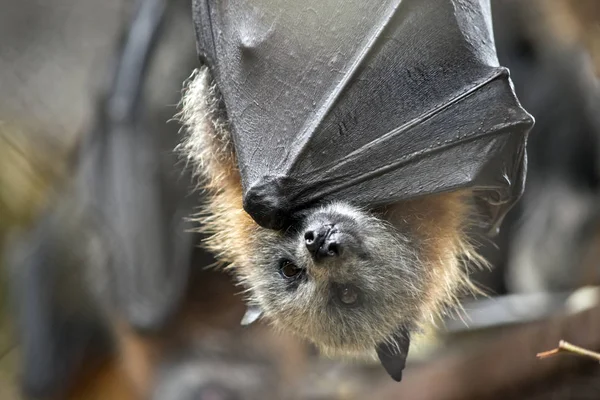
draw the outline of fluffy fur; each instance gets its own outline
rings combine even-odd
[[[199,216],[202,230],[210,235],[205,246],[215,253],[224,266],[231,269],[247,289],[250,301],[262,309],[266,318],[283,331],[307,338],[328,354],[371,354],[378,343],[387,342],[401,325],[417,329],[435,321],[436,317],[454,303],[460,290],[470,286],[463,262],[464,258],[477,259],[465,233],[472,213],[470,191],[458,191],[404,202],[378,210],[364,210],[343,202],[330,204],[310,210],[302,222],[283,232],[271,231],[258,226],[243,209],[241,182],[231,136],[218,92],[207,69],[203,68],[195,71],[185,85],[179,117],[187,134],[179,149],[193,166],[208,194],[208,200]],[[316,265],[304,245],[304,233],[311,225],[333,219],[340,222],[342,231],[352,237],[352,251],[345,252],[343,259],[329,262],[336,265]],[[303,279],[290,285],[278,272],[278,260],[289,258],[308,272]],[[349,284],[358,289],[359,301],[351,306],[340,303],[336,297],[336,287]]]

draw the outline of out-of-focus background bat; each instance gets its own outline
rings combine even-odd
[[[114,0],[104,2],[60,0],[44,4],[28,0],[19,2],[0,1],[0,226],[3,258],[0,336],[0,398],[155,399],[375,398],[379,399],[598,398],[598,363],[570,356],[538,361],[535,354],[555,346],[561,338],[593,350],[600,350],[598,291],[598,155],[598,91],[600,11],[595,1],[492,0],[497,46],[501,62],[510,68],[518,97],[537,120],[528,148],[530,166],[525,196],[504,222],[500,238],[483,249],[495,268],[476,277],[493,297],[465,301],[466,326],[459,318],[447,322],[433,339],[417,347],[402,385],[391,384],[381,370],[367,365],[345,365],[314,358],[310,348],[259,325],[249,330],[238,327],[244,308],[237,290],[225,275],[205,269],[213,260],[196,246],[202,238],[186,231],[184,215],[192,214],[199,199],[189,194],[194,185],[185,167],[171,152],[179,140],[177,123],[166,123],[175,113],[182,82],[197,64],[188,0],[148,1],[139,14],[141,2]],[[109,105],[123,100],[118,109],[128,111],[117,115]],[[136,71],[119,82],[119,71]],[[143,14],[137,37],[131,29]],[[139,51],[148,44],[148,61]],[[148,33],[156,28],[155,43]]]
[[[140,331],[160,330],[177,308],[185,290],[194,253],[195,237],[187,228],[187,222],[182,216],[191,214],[193,205],[187,197],[189,180],[176,165],[175,155],[167,150],[175,146],[177,127],[165,125],[169,117],[166,105],[177,103],[177,91],[159,87],[162,79],[156,78],[160,100],[153,99],[153,93],[143,90],[145,80],[152,75],[179,75],[183,80],[186,63],[151,62],[146,58],[175,61],[168,48],[156,48],[158,38],[170,33],[186,37],[185,32],[162,32],[163,23],[170,18],[179,18],[175,6],[168,10],[165,1],[142,1],[132,5],[131,21],[119,40],[119,51],[99,64],[98,73],[108,76],[100,91],[95,108],[84,134],[79,137],[69,165],[72,174],[51,197],[41,218],[26,236],[15,244],[11,262],[13,279],[12,292],[18,316],[18,330],[21,341],[25,391],[34,395],[62,391],[62,383],[89,363],[86,357],[90,352],[101,351],[110,344],[115,328],[120,320]]]

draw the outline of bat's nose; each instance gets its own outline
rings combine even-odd
[[[332,257],[336,257],[340,255],[342,250],[342,244],[340,243],[339,236],[332,225],[323,225],[315,229],[310,229],[306,231],[304,236],[306,247],[316,261],[319,261],[325,258]]]

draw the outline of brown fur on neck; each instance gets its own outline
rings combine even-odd
[[[423,299],[422,314],[423,321],[434,322],[439,315],[458,305],[458,296],[464,292],[481,293],[468,279],[468,263],[480,267],[488,266],[486,261],[477,254],[467,233],[475,214],[472,202],[473,195],[470,189],[456,191],[427,196],[402,202],[388,207],[383,211],[385,219],[398,228],[407,230],[420,241],[423,249],[422,260],[427,269],[428,285]]]

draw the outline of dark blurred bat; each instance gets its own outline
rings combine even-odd
[[[81,153],[78,195],[90,214],[97,218],[106,236],[107,244],[115,258],[112,268],[115,275],[116,296],[122,315],[137,328],[153,330],[162,326],[177,304],[186,280],[194,242],[185,215],[192,212],[194,204],[185,201],[185,189],[171,179],[176,162],[173,156],[170,167],[164,160],[166,150],[160,136],[165,134],[140,124],[141,98],[150,58],[156,45],[167,5],[165,0],[144,0],[138,2],[138,9],[129,29],[117,61],[113,79],[106,97],[102,99],[93,133],[88,136]]]
[[[172,150],[176,142],[176,127],[169,136],[162,127],[149,126],[147,93],[143,92],[151,63],[158,69],[155,53],[165,53],[164,48],[156,50],[164,19],[174,17],[177,3],[163,0],[144,0],[137,3],[135,12],[123,35],[105,91],[100,97],[90,131],[84,135],[73,164],[75,179],[60,190],[43,217],[17,245],[12,257],[14,294],[23,359],[23,382],[25,393],[34,397],[62,397],[83,366],[103,355],[109,355],[115,321],[123,321],[141,332],[153,332],[162,330],[178,308],[185,290],[197,236],[190,232],[186,217],[194,212],[195,200],[186,197],[191,182],[178,166]],[[152,125],[166,122],[169,117],[153,108]],[[169,100],[163,95],[160,107],[164,108]],[[211,261],[205,254],[203,264]]]

